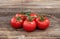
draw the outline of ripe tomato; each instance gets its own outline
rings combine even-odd
[[[32,13],[29,15],[35,19],[32,20],[36,21],[37,15],[38,14]]]
[[[26,18],[27,17],[23,14],[18,13],[17,12],[16,17],[21,17],[22,20],[25,20]]]
[[[30,16],[35,17],[37,17],[37,14],[33,13],[31,13]]]
[[[36,22],[30,19],[29,20],[25,20],[23,24],[23,29],[26,31],[31,32],[35,30],[36,28]]]
[[[34,18],[33,20],[36,21],[37,15],[37,14],[29,12],[25,14],[28,16],[30,16]]]
[[[47,28],[48,28],[48,27],[50,23],[49,19],[45,17],[39,17],[41,18],[37,18],[36,21],[39,29],[44,30]]]
[[[14,17],[11,19],[11,23],[12,27],[18,29],[16,28],[20,28],[23,22],[23,19],[22,21],[20,17]]]

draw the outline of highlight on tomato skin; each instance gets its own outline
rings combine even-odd
[[[44,18],[37,18],[36,21],[38,26],[37,27],[42,30],[44,30],[48,28],[50,24],[50,22],[48,18],[46,17],[42,17]]]
[[[21,18],[17,17],[13,17],[13,19],[12,17],[10,22],[12,27],[16,29],[17,29],[21,28],[23,21]]]

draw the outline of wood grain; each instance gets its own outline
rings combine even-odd
[[[60,18],[60,0],[0,0],[0,39],[60,39],[60,26],[59,25],[60,25],[60,21],[57,19]],[[12,18],[12,16],[14,16],[17,12],[24,11],[24,12],[28,12],[28,11],[34,12],[39,14],[48,14],[48,15],[52,15],[50,17],[48,17],[51,23],[48,29],[46,30],[45,31],[39,30],[38,29],[36,31],[33,32],[26,32],[26,31],[24,31],[23,29],[18,29],[17,30],[11,27],[11,25],[10,25],[10,19]],[[52,16],[52,17],[51,17]],[[56,16],[56,17],[55,17]]]
[[[3,1],[3,0],[0,0],[0,7],[3,7],[3,8],[14,8],[14,7],[17,8],[17,7],[23,7],[23,6],[30,7],[30,8],[60,8],[60,1],[55,1],[55,0],[5,0]],[[27,6],[26,5],[27,5]]]
[[[2,15],[0,18],[0,38],[4,39],[2,38],[6,39],[4,38],[9,39],[19,39],[17,38],[22,39],[56,39],[60,38],[60,29],[59,24],[57,19],[59,19],[53,16],[51,18],[50,16],[48,17],[51,23],[48,29],[43,31],[42,30],[38,30],[38,28],[36,31],[32,32],[27,32],[22,29],[17,29],[17,30],[11,27],[10,22],[11,17],[12,19],[13,14],[9,15],[11,14],[4,16],[6,15]],[[14,12],[14,14],[15,14],[15,13]],[[0,15],[1,15],[1,14],[0,13]]]

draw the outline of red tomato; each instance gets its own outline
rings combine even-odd
[[[31,32],[35,30],[36,28],[36,22],[31,20],[30,18],[29,20],[25,20],[23,24],[23,29],[26,31]]]
[[[37,14],[33,13],[31,13],[30,16],[35,17],[37,17]]]
[[[38,14],[32,13],[31,12],[30,16],[35,18],[32,20],[36,21],[37,15]]]
[[[44,30],[48,28],[50,23],[49,19],[45,17],[44,18],[43,16],[44,20],[39,20],[42,18],[38,18],[36,19],[37,23],[39,29]]]
[[[12,27],[18,29],[16,28],[20,28],[23,22],[24,21],[20,19],[22,18],[16,17],[14,17],[11,19],[11,23]]]
[[[17,17],[21,17],[22,20],[25,20],[26,18],[27,17],[23,14],[21,14],[17,13],[16,16]]]
[[[37,15],[37,14],[29,12],[25,14],[28,16],[30,16],[34,18],[33,20],[36,21]]]

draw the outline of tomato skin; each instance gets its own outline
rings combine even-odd
[[[45,20],[43,21],[39,21],[39,18],[37,18],[36,21],[39,29],[44,30],[48,28],[50,23],[51,22],[47,19],[49,18],[45,18]]]
[[[30,16],[37,17],[37,14],[33,13],[31,13]]]
[[[36,29],[36,25],[35,21],[30,22],[26,20],[25,20],[23,24],[23,29],[28,32],[31,32],[35,30]]]
[[[17,21],[16,18],[17,17],[13,17],[10,22],[12,26],[12,27],[17,29],[21,27],[23,22],[23,20],[21,20]]]
[[[22,20],[25,20],[26,18],[27,17],[23,14],[21,14],[17,13],[16,16],[17,17],[21,17]]]

